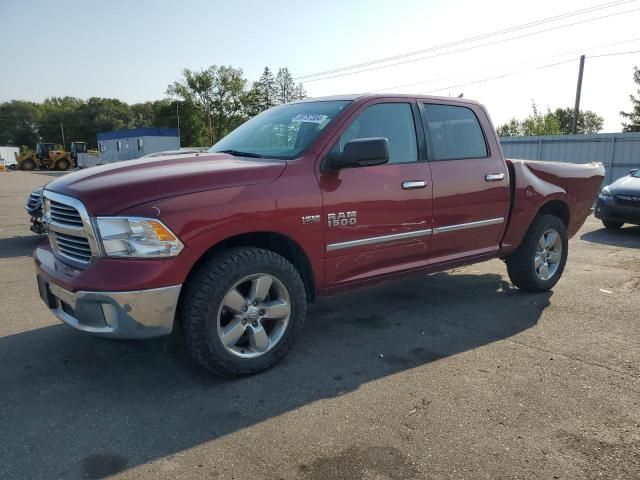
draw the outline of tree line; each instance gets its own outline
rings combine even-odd
[[[50,97],[39,103],[19,100],[0,103],[0,145],[13,145],[31,148],[39,141],[55,143],[60,146],[71,141],[83,141],[96,148],[97,133],[121,129],[143,127],[160,127],[179,128],[182,146],[210,146],[249,118],[272,106],[304,98],[306,93],[302,84],[296,83],[287,67],[279,68],[275,76],[269,67],[265,67],[261,76],[257,81],[251,82],[244,77],[241,69],[230,66],[213,66],[200,71],[183,69],[181,78],[168,86],[166,91],[167,97],[160,100],[131,104],[116,99],[93,97],[86,100],[73,97]]]
[[[86,141],[91,147],[96,148],[97,133],[127,128],[146,127],[179,127],[182,146],[210,146],[249,118],[273,106],[306,97],[304,85],[295,82],[287,67],[281,68],[274,74],[269,67],[265,67],[259,79],[251,82],[244,77],[241,69],[230,66],[214,66],[198,71],[184,69],[180,79],[168,85],[165,99],[140,103],[128,104],[117,99],[93,97],[86,100],[73,97],[50,97],[40,103],[17,100],[0,103],[0,145],[13,145],[31,148],[39,141],[51,142],[62,146],[65,141]],[[503,136],[570,134],[573,115],[572,107],[542,111],[533,103],[531,116],[521,120],[513,119],[498,127],[498,135]],[[624,120],[622,126],[625,132],[640,132],[640,69],[635,66],[633,78],[638,87],[637,96],[630,95],[632,111],[620,113]],[[593,111],[579,111],[577,133],[596,133],[602,130],[604,119]]]
[[[546,112],[541,112],[535,103],[532,103],[532,114],[522,120],[512,119],[508,122],[498,127],[497,130],[499,136],[525,136],[548,135],[567,135],[572,133],[572,125],[574,109],[569,107],[565,108],[558,108],[553,111],[547,108]],[[580,134],[597,133],[601,131],[603,127],[604,121],[603,117],[592,111],[588,110],[584,111],[580,109],[578,117],[576,133]]]
[[[514,118],[497,128],[498,136],[524,136],[547,135],[564,135],[572,133],[572,124],[574,109],[569,107],[565,108],[558,108],[553,111],[547,108],[546,112],[541,112],[533,101],[531,115],[524,119],[520,120]],[[584,111],[580,110],[578,115],[577,124],[577,134],[601,132],[605,120],[597,113],[588,110]],[[620,115],[624,120],[622,124],[622,132],[640,132],[640,88],[637,91],[638,97],[630,94],[630,99],[632,106],[632,112],[621,111]],[[633,81],[640,87],[640,69],[634,66]]]

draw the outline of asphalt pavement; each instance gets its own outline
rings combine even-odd
[[[311,307],[303,335],[285,360],[266,373],[233,381],[218,379],[190,361],[176,340],[112,341],[90,337],[61,324],[38,298],[31,252],[43,238],[29,232],[24,202],[31,189],[52,179],[53,173],[0,172],[0,478],[5,479],[161,479],[407,479],[590,478],[640,479],[640,227],[625,227],[621,232],[607,232],[593,216],[570,243],[570,256],[563,278],[553,291],[539,295],[520,292],[509,283],[504,264],[497,260],[321,300]]]

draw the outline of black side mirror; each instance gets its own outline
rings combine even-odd
[[[345,144],[343,152],[332,153],[328,155],[325,164],[325,169],[330,170],[336,170],[344,168],[349,168],[380,165],[389,162],[389,147],[387,138],[363,138],[350,141]]]
[[[634,169],[629,170],[629,174],[632,175],[639,171],[640,169],[636,168]]]

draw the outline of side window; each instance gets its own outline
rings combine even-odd
[[[344,145],[352,140],[363,138],[381,137],[387,139],[389,143],[389,152],[390,156],[389,163],[395,163],[416,162],[418,158],[417,153],[417,143],[412,109],[410,103],[383,103],[370,106],[356,118],[342,135],[333,150],[343,151]]]
[[[438,160],[443,160],[488,157],[487,149],[484,136],[478,120],[473,111],[466,107],[446,105],[424,104],[433,151],[433,159]]]

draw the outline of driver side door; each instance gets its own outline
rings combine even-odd
[[[417,105],[412,100],[396,99],[379,99],[363,104],[354,114],[333,140],[332,151],[342,151],[346,143],[356,139],[378,137],[387,138],[389,145],[389,162],[383,165],[341,169],[317,172],[323,201],[323,219],[325,223],[325,277],[327,285],[335,287],[426,265],[430,243],[432,215],[432,189],[430,169],[427,162],[424,135]]]

